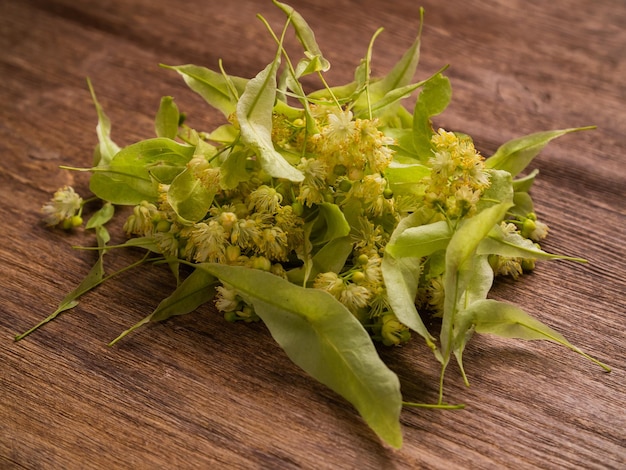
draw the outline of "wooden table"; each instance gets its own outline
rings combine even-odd
[[[79,231],[72,235],[43,227],[38,209],[60,185],[71,184],[86,194],[89,175],[59,170],[59,165],[89,166],[95,139],[96,117],[84,79],[89,76],[113,125],[113,139],[124,145],[153,135],[153,117],[162,95],[173,95],[196,127],[208,129],[221,121],[175,74],[157,65],[191,63],[216,68],[220,57],[229,73],[250,78],[270,61],[275,47],[255,14],[260,12],[277,28],[283,15],[267,1],[65,0],[0,0],[0,238],[0,468],[141,468],[374,468],[626,468],[626,299],[626,208],[626,5],[622,0],[495,1],[421,1],[427,11],[419,76],[425,77],[447,63],[454,92],[452,105],[435,124],[472,135],[478,148],[487,156],[508,139],[541,130],[596,124],[597,130],[567,136],[549,145],[532,166],[542,170],[534,191],[539,214],[553,228],[544,248],[589,259],[589,264],[550,261],[517,282],[500,281],[492,296],[517,303],[564,334],[574,343],[613,367],[610,375],[579,356],[553,344],[475,337],[464,358],[472,387],[466,388],[457,372],[448,373],[447,399],[468,404],[464,411],[403,410],[404,446],[399,452],[383,447],[349,404],[292,365],[261,324],[228,324],[208,306],[193,314],[146,327],[110,349],[105,343],[150,312],[174,284],[161,267],[124,275],[86,296],[78,307],[18,344],[12,338],[49,314],[89,269],[95,254],[72,249],[72,244],[94,245],[93,235]],[[326,77],[331,84],[348,82],[376,27],[385,26],[374,51],[374,74],[385,73],[412,41],[418,25],[418,1],[293,0],[292,4],[308,19],[333,67]],[[392,369],[400,375],[405,400],[436,402],[438,366],[419,340],[381,353]],[[137,252],[123,251],[110,256],[111,270],[137,258]]]

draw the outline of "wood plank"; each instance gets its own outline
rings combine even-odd
[[[424,78],[448,62],[454,92],[452,105],[436,124],[471,134],[485,155],[510,138],[540,130],[596,124],[597,130],[564,137],[544,150],[534,166],[542,170],[533,193],[541,216],[553,228],[545,249],[588,258],[589,264],[547,263],[517,282],[500,281],[493,296],[517,303],[614,368],[610,375],[556,345],[479,337],[469,345],[465,361],[471,388],[452,370],[447,377],[446,399],[469,404],[464,411],[403,410],[405,445],[399,452],[384,448],[348,403],[292,366],[261,324],[230,325],[210,308],[147,327],[110,349],[105,343],[145,315],[175,286],[163,268],[128,273],[88,295],[80,306],[22,342],[12,343],[12,337],[45,317],[88,270],[95,255],[71,249],[73,244],[94,244],[90,234],[67,235],[41,226],[39,207],[59,185],[72,184],[86,194],[88,175],[59,171],[58,164],[89,165],[94,144],[96,118],[84,80],[88,75],[114,125],[114,139],[123,145],[151,135],[153,118],[161,95],[173,95],[196,127],[210,128],[221,121],[172,73],[158,68],[158,63],[194,63],[215,68],[221,56],[229,73],[250,78],[272,58],[274,47],[255,15],[259,11],[277,28],[283,17],[269,2],[190,0],[180,7],[161,0],[78,2],[67,0],[0,2],[0,196],[1,200],[0,293],[0,384],[4,396],[0,408],[0,467],[5,468],[202,468],[219,465],[229,468],[621,468],[626,464],[625,359],[625,239],[626,69],[626,6],[620,0],[543,2],[535,1],[423,1],[426,13],[420,73]],[[304,1],[290,2],[308,19],[333,67],[327,77],[332,84],[349,81],[376,27],[386,27],[376,44],[373,69],[379,74],[389,69],[411,42],[417,28],[419,4],[408,0],[390,2]],[[439,367],[417,339],[405,347],[380,351],[400,377],[406,400],[435,402]],[[137,251],[110,254],[111,271],[137,259]]]

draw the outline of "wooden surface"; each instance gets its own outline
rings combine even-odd
[[[622,0],[494,1],[421,1],[427,11],[419,76],[423,78],[447,63],[454,93],[452,105],[435,124],[471,134],[485,155],[510,138],[541,130],[596,124],[598,130],[566,136],[548,146],[532,166],[542,170],[534,191],[539,214],[553,229],[544,248],[589,259],[586,265],[563,262],[546,263],[517,283],[500,281],[492,296],[518,303],[613,368],[611,375],[557,345],[475,337],[464,356],[471,387],[466,389],[455,369],[448,372],[446,400],[468,404],[464,411],[405,410],[401,416],[406,441],[400,452],[384,448],[348,403],[294,367],[260,324],[231,326],[209,307],[190,315],[146,327],[111,349],[105,344],[149,312],[174,287],[171,278],[159,267],[125,275],[87,296],[77,309],[19,343],[11,339],[53,311],[57,303],[88,272],[94,253],[72,250],[72,244],[94,244],[91,234],[70,235],[41,226],[39,208],[57,187],[70,183],[86,194],[88,175],[59,171],[59,164],[89,166],[95,139],[96,118],[84,80],[89,75],[113,124],[113,139],[124,145],[152,135],[153,117],[162,95],[173,95],[196,127],[209,128],[221,121],[174,73],[158,68],[158,63],[216,66],[221,56],[229,73],[251,77],[270,61],[275,47],[255,15],[259,11],[277,28],[283,17],[268,1],[64,0],[0,0],[0,330],[0,468],[275,468],[390,469],[429,468],[626,468],[626,327],[625,208],[626,168],[626,4]],[[419,1],[298,0],[291,2],[315,28],[320,45],[334,66],[326,78],[332,83],[348,82],[376,27],[385,26],[374,52],[374,72],[385,73],[411,42],[417,28]],[[381,353],[400,377],[406,400],[434,402],[437,396],[438,365],[419,340]],[[136,252],[110,254],[111,270],[137,258]]]

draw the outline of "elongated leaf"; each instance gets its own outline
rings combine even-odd
[[[420,24],[417,35],[414,41],[407,51],[403,54],[402,58],[397,62],[389,73],[380,80],[372,84],[371,89],[372,96],[384,96],[392,90],[403,87],[411,83],[415,74],[419,62],[420,54],[421,36],[423,24],[424,13],[424,9],[420,7]]]
[[[347,236],[350,232],[350,225],[346,219],[343,211],[335,204],[325,202],[318,205],[319,211],[319,215],[314,224],[312,230],[310,237],[311,241],[314,245],[319,245],[330,241],[337,238],[341,238]]]
[[[238,150],[229,154],[220,167],[220,176],[221,174],[220,185],[226,189],[235,189],[239,183],[250,180],[253,168],[253,162],[251,161],[247,152],[242,150]]]
[[[339,273],[344,266],[348,257],[352,253],[353,243],[348,236],[336,238],[326,243],[310,258],[310,262],[301,267],[287,271],[288,278],[292,283],[304,286],[310,279],[314,279],[318,274],[326,272],[332,272]]]
[[[422,257],[427,256],[435,252],[446,248],[452,236],[452,231],[449,225],[446,221],[440,221],[430,224],[408,228],[401,233],[392,243],[388,243],[386,247],[386,251],[396,258],[409,257]]]
[[[422,160],[428,159],[432,154],[431,140],[433,133],[431,118],[443,112],[450,102],[451,96],[451,86],[448,78],[439,73],[426,82],[417,99],[413,115],[413,145],[415,150]]]
[[[86,276],[77,287],[65,296],[58,306],[56,310],[43,320],[36,325],[25,332],[14,337],[15,341],[19,341],[38,329],[56,318],[62,313],[75,307],[79,303],[78,299],[84,294],[101,284],[104,276],[104,255],[106,252],[106,245],[110,239],[109,233],[103,225],[96,225],[95,227],[97,241],[99,249],[98,258]]]
[[[172,182],[167,193],[167,199],[175,213],[185,221],[194,223],[205,217],[212,203],[216,191],[207,187],[198,179],[193,176],[193,172],[188,169],[184,169]]]
[[[548,253],[539,248],[530,240],[523,237],[518,233],[506,233],[499,225],[494,227],[486,238],[481,241],[477,248],[477,254],[495,254],[507,257],[519,257],[540,260],[545,260],[564,259],[574,261],[585,262],[584,259]]]
[[[248,303],[253,305],[257,314],[264,321],[274,338],[285,351],[292,361],[316,379],[341,395],[354,405],[368,425],[389,445],[398,448],[402,445],[402,436],[399,418],[402,402],[398,377],[381,361],[368,334],[361,324],[342,304],[325,292],[314,289],[302,288],[269,273],[242,267],[216,264],[203,264],[199,266],[235,288]]]
[[[239,94],[243,93],[248,80],[240,77],[232,76],[225,77],[222,73],[219,73],[204,67],[188,64],[189,65],[172,66],[162,65],[162,67],[176,71],[182,76],[185,82],[191,89],[197,93],[210,105],[223,113],[227,117],[231,115],[236,109],[238,96],[234,96],[229,85],[233,84],[236,90]]]
[[[111,346],[133,331],[150,322],[154,322],[163,321],[173,316],[185,315],[194,311],[200,306],[213,299],[215,292],[215,287],[217,283],[217,279],[206,270],[202,269],[195,269],[175,290],[172,294],[163,300],[152,313],[130,328],[126,330],[115,339],[108,344]]]
[[[276,151],[273,145],[271,136],[272,126],[272,115],[276,94],[276,74],[281,57],[277,55],[274,61],[270,64],[254,78],[249,81],[236,107],[237,116],[241,131],[241,140],[256,151],[262,167],[270,175],[277,178],[282,178],[298,182],[304,180],[304,175],[286,161],[282,155]]]
[[[435,339],[428,331],[419,314],[415,305],[415,301],[420,274],[421,258],[409,257],[398,259],[395,258],[388,253],[384,253],[383,260],[381,266],[387,292],[389,305],[399,321],[424,338],[428,346],[432,349],[436,356],[438,355],[436,348]]]
[[[316,41],[314,33],[306,21],[295,9],[288,5],[274,0],[273,3],[283,11],[288,17],[296,33],[298,39],[302,45],[308,57],[308,65],[302,70],[298,76],[319,71],[325,72],[330,69],[330,64],[324,57]]]
[[[486,167],[508,171],[513,176],[515,176],[525,169],[539,152],[552,140],[563,135],[577,131],[593,129],[594,125],[586,127],[572,128],[534,133],[523,137],[512,140],[499,147],[495,153],[485,161]]]
[[[87,82],[93,102],[95,106],[98,118],[98,122],[96,129],[99,143],[95,150],[93,166],[107,165],[120,149],[120,147],[110,138],[111,129],[111,125],[110,121],[96,97],[96,95],[90,80],[88,78]]]
[[[166,138],[156,138],[139,142],[128,146],[118,152],[108,165],[93,169],[94,173],[90,181],[90,189],[98,197],[114,204],[129,205],[139,204],[142,200],[155,201],[158,195],[157,182],[168,184],[181,172],[186,168],[186,163],[194,156],[195,146],[183,145]]]
[[[560,344],[581,355],[609,371],[609,367],[586,354],[567,340],[564,336],[528,314],[518,307],[507,303],[494,300],[487,299],[473,303],[468,309],[459,313],[457,317],[459,333],[473,326],[477,333],[495,335],[508,338],[516,338],[528,340],[547,340]]]
[[[386,289],[389,303],[398,320],[424,338],[428,346],[432,349],[437,357],[439,353],[436,349],[435,340],[428,331],[421,318],[415,305],[415,300],[422,267],[422,259],[417,257],[407,257],[400,259],[395,258],[388,252],[384,252],[381,268]],[[421,212],[416,212],[402,219],[392,234],[389,243],[393,243],[403,234],[405,230],[413,226],[422,224],[424,220]]]
[[[527,175],[523,177],[516,179],[512,181],[513,190],[516,192],[529,192],[533,184],[536,177],[539,173],[539,169],[535,169]]]
[[[508,202],[503,202],[486,209],[464,222],[451,238],[446,251],[446,269],[443,280],[445,293],[444,310],[441,329],[441,348],[445,366],[450,356],[453,338],[453,327],[460,297],[463,293],[471,277],[471,270],[473,266],[471,258],[474,254],[480,242],[486,237],[493,227],[501,221],[512,204]]]
[[[88,221],[85,226],[86,229],[94,229],[98,226],[102,226],[109,222],[109,220],[113,217],[115,210],[114,206],[111,203],[107,202],[98,211],[94,213]]]
[[[402,194],[410,194],[416,192],[418,187],[417,183],[421,181],[425,178],[430,175],[431,171],[429,167],[420,163],[402,164],[397,162],[393,162],[385,170],[385,177],[387,180],[395,195]]]
[[[161,98],[160,106],[155,119],[155,130],[157,137],[163,137],[171,139],[175,139],[178,133],[180,115],[179,110],[172,97],[170,96],[166,96]]]

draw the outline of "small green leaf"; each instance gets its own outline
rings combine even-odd
[[[438,357],[439,353],[436,349],[435,340],[428,331],[421,318],[415,305],[415,300],[422,270],[422,259],[418,257],[407,257],[400,259],[394,258],[386,249],[383,255],[381,268],[386,289],[389,303],[398,320],[424,338],[427,344]],[[400,220],[388,243],[393,244],[407,229],[424,223],[424,217],[419,211]]]
[[[274,0],[273,3],[283,11],[288,17],[295,30],[297,37],[307,54],[308,64],[303,69],[298,76],[319,71],[327,71],[330,67],[330,63],[324,58],[315,38],[315,34],[306,21],[295,9],[288,5]]]
[[[102,226],[109,222],[109,220],[113,217],[115,210],[113,204],[107,202],[103,204],[102,208],[93,214],[86,224],[85,228],[89,229],[93,229],[98,226]]]
[[[529,192],[533,184],[536,177],[539,173],[539,169],[535,169],[527,175],[523,177],[516,179],[512,181],[513,188],[515,192]]]
[[[193,172],[189,169],[185,169],[173,180],[167,193],[167,198],[168,202],[179,217],[188,222],[195,223],[205,217],[213,201],[215,194],[215,190],[208,188],[197,178],[193,176]]]
[[[152,313],[130,328],[125,331],[108,344],[110,347],[133,331],[150,322],[157,322],[166,320],[173,316],[185,315],[194,311],[202,305],[213,299],[215,292],[215,287],[217,283],[217,279],[206,270],[202,269],[195,269],[175,290],[172,294],[163,300]]]
[[[187,65],[174,66],[162,65],[162,67],[173,70],[179,73],[190,88],[197,93],[210,105],[223,113],[227,117],[231,115],[236,109],[237,101],[239,97],[233,95],[230,85],[233,84],[237,92],[243,93],[248,80],[243,78],[232,76],[227,77],[222,74],[206,68],[189,64]]]
[[[175,139],[178,133],[178,131],[180,116],[179,110],[172,97],[170,96],[166,96],[161,98],[160,106],[155,119],[155,130],[157,137],[163,137],[171,139]]]
[[[350,232],[350,225],[346,219],[343,211],[336,204],[328,203],[322,203],[318,205],[319,215],[313,225],[310,239],[314,246],[326,243],[334,239],[347,236]]]
[[[96,97],[96,95],[90,80],[87,78],[87,82],[98,117],[98,123],[96,129],[99,142],[95,150],[93,166],[105,165],[108,164],[121,148],[110,138],[111,129],[111,125],[110,121]]]
[[[437,251],[445,249],[449,242],[452,236],[452,231],[447,221],[439,221],[430,224],[414,227],[409,227],[396,237],[394,241],[386,245],[386,251],[396,258],[409,257],[422,257],[427,256]]]
[[[497,225],[491,230],[486,238],[481,241],[477,248],[476,253],[480,255],[495,254],[507,257],[517,257],[540,260],[547,260],[564,259],[572,261],[585,262],[585,259],[547,253],[539,248],[530,240],[523,237],[518,232],[510,233],[505,232],[501,226]]]
[[[594,129],[594,126],[571,128],[566,129],[541,132],[536,133],[512,140],[500,146],[492,156],[486,159],[485,164],[488,168],[498,169],[508,171],[513,177],[523,171],[534,158],[551,140],[569,133],[585,130]]]
[[[220,166],[220,185],[226,189],[235,189],[239,183],[250,180],[252,173],[254,162],[249,158],[249,153],[243,150],[237,150],[229,154]]]
[[[394,160],[385,170],[385,177],[393,191],[394,195],[403,194],[410,194],[418,191],[418,183],[431,174],[431,170],[428,166],[418,163],[402,164]]]
[[[472,258],[480,242],[485,238],[495,225],[503,219],[507,211],[511,206],[511,202],[503,202],[486,209],[474,216],[466,220],[454,234],[449,242],[446,252],[446,265],[443,283],[445,292],[444,310],[441,329],[441,347],[445,365],[449,359],[453,344],[453,327],[460,298],[471,279],[472,267],[473,267]]]
[[[310,259],[310,264],[305,263],[305,266],[293,269],[287,272],[289,281],[295,284],[301,285],[305,285],[309,279],[314,279],[318,274],[326,272],[332,272],[339,273],[344,266],[348,257],[352,253],[353,243],[347,235],[346,237],[336,238],[325,243],[321,247]]]
[[[264,321],[274,338],[287,354],[292,361],[316,379],[341,395],[354,405],[368,425],[387,443],[394,448],[399,448],[403,442],[399,418],[402,402],[398,377],[382,362],[368,334],[361,324],[345,307],[329,294],[320,290],[300,287],[267,272],[242,267],[206,263],[199,266],[236,289],[246,302],[253,305],[258,316]]]
[[[157,182],[168,184],[181,172],[186,168],[186,163],[193,157],[196,147],[180,144],[168,138],[155,138],[142,141],[128,146],[118,152],[108,165],[92,169],[93,173],[90,182],[90,188],[93,193],[100,198],[115,204],[128,205],[135,205],[144,200],[155,201],[158,196]]]
[[[380,97],[385,95],[391,91],[405,86],[411,83],[415,74],[419,62],[420,54],[421,36],[423,24],[424,13],[424,9],[420,7],[420,24],[416,38],[408,50],[404,54],[401,59],[397,62],[389,73],[381,79],[370,86],[372,95]]]
[[[591,357],[572,344],[562,335],[517,307],[508,303],[487,299],[473,303],[468,309],[457,314],[457,320],[460,332],[467,331],[472,325],[477,333],[495,335],[508,338],[517,338],[527,340],[547,340],[560,344],[590,360],[606,370],[611,371],[608,366]]]
[[[286,161],[282,155],[275,150],[271,137],[272,125],[272,114],[276,96],[276,74],[281,57],[277,55],[274,61],[270,64],[254,78],[249,81],[242,96],[237,103],[236,112],[241,131],[241,140],[257,152],[262,168],[271,176],[298,182],[304,180],[304,175]]]
[[[439,73],[423,84],[424,86],[416,102],[413,115],[413,145],[417,153],[422,161],[427,160],[432,154],[432,150],[431,139],[433,134],[433,130],[430,117],[440,114],[449,104],[451,97],[451,86],[448,78]]]

